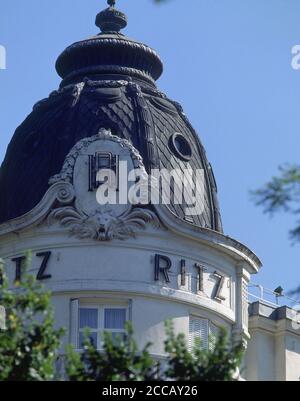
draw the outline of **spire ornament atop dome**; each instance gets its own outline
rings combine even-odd
[[[61,87],[77,81],[81,81],[86,77],[93,77],[97,74],[97,79],[109,79],[112,77],[122,79],[135,79],[148,85],[155,86],[155,82],[161,75],[163,71],[163,64],[155,50],[144,44],[129,38],[119,31],[123,30],[127,25],[127,16],[122,12],[115,8],[115,0],[107,0],[109,7],[98,13],[95,24],[100,28],[101,32],[91,37],[74,43],[66,48],[58,58],[56,64],[56,68],[58,73],[63,79]]]
[[[115,7],[116,1],[117,0],[107,0],[108,5],[111,7]]]
[[[118,33],[127,26],[127,17],[124,13],[120,11],[115,8],[116,0],[107,0],[109,7],[98,14],[96,18],[96,24],[100,29],[102,33],[110,33],[108,32]]]

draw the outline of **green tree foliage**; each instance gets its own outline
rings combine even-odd
[[[142,352],[138,353],[131,326],[127,326],[127,335],[124,340],[120,338],[114,342],[108,332],[104,336],[103,352],[98,352],[86,336],[85,347],[81,355],[69,348],[68,354],[67,371],[70,380],[77,381],[143,381],[147,380],[200,381],[231,381],[239,366],[243,355],[242,347],[238,345],[229,350],[226,333],[222,331],[219,338],[215,340],[214,350],[202,350],[199,344],[195,344],[193,352],[188,352],[186,338],[181,334],[175,336],[172,324],[168,323],[166,327],[167,338],[165,344],[165,349],[167,357],[167,369],[162,369],[151,357],[149,351],[150,344],[146,346]]]
[[[50,293],[44,291],[43,286],[37,283],[33,276],[27,274],[23,275],[22,283],[17,282],[13,290],[9,289],[8,281],[5,275],[4,270],[3,262],[0,261],[0,273],[2,280],[0,287],[0,305],[6,309],[6,330],[0,330],[0,380],[5,381],[41,381],[54,379],[54,364],[56,352],[59,346],[62,334],[62,330],[53,330],[54,319],[52,310],[50,306]]]
[[[139,354],[136,342],[134,341],[132,327],[127,323],[127,334],[124,339],[118,337],[113,340],[110,333],[104,333],[103,344],[103,352],[99,352],[89,340],[87,332],[83,353],[80,355],[69,347],[67,365],[66,369],[69,379],[73,381],[135,381],[154,380],[157,369],[157,365],[151,357],[149,351],[150,344],[145,347],[143,351]]]
[[[171,0],[154,0],[154,2],[160,4],[165,3]]]
[[[211,341],[214,345],[212,350],[202,350],[200,342],[195,342],[193,352],[189,352],[187,348],[185,336],[181,334],[175,335],[172,325],[169,323],[166,328],[167,332],[167,339],[165,343],[165,349],[168,356],[168,368],[166,372],[166,378],[177,381],[232,381],[242,360],[243,354],[243,349],[242,344],[234,345],[230,350],[227,335],[225,330],[221,330],[219,337]]]
[[[256,204],[263,207],[265,213],[272,215],[281,211],[290,213],[296,216],[296,227],[290,231],[290,236],[293,241],[300,241],[300,221],[298,217],[300,214],[300,166],[296,165],[288,165],[279,168],[279,175],[274,177],[262,188],[252,193]]]

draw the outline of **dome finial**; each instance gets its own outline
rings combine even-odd
[[[116,0],[107,0],[109,7],[103,11],[98,14],[96,18],[96,25],[100,28],[103,33],[112,32],[118,32],[127,26],[127,18],[125,14],[115,8]]]

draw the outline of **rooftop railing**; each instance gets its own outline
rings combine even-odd
[[[277,291],[271,290],[262,286],[262,285],[251,283],[248,287],[248,299],[250,303],[260,301],[264,303],[273,307],[287,306],[292,307],[300,304],[300,293],[298,299],[292,298],[285,294],[281,288]]]

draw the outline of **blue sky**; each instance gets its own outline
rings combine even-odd
[[[180,102],[199,134],[213,166],[218,185],[225,232],[249,246],[262,259],[264,267],[254,281],[272,289],[280,285],[289,290],[300,283],[299,264],[299,245],[292,247],[288,239],[288,230],[294,226],[292,217],[282,214],[270,219],[250,201],[249,191],[260,186],[276,173],[278,165],[290,161],[299,161],[299,114],[300,70],[296,71],[291,68],[291,48],[300,43],[300,1],[295,0],[169,0],[166,4],[157,6],[150,0],[118,0],[118,7],[127,13],[129,22],[126,34],[148,44],[156,49],[164,61],[165,71],[158,83],[159,88],[167,93],[169,97]],[[95,14],[105,7],[105,0],[2,0],[0,19],[0,44],[7,48],[7,71],[0,70],[0,162],[4,156],[6,148],[16,128],[31,110],[33,104],[58,87],[60,80],[55,71],[54,64],[57,57],[66,46],[97,32],[94,22]]]

